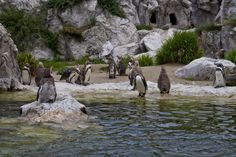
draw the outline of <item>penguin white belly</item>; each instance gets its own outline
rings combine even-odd
[[[80,75],[76,72],[72,72],[70,75],[69,79],[71,83],[75,83],[78,78],[78,75]]]
[[[27,70],[23,70],[22,73],[22,83],[25,84],[29,85],[30,83],[30,75],[28,71]]]
[[[91,72],[91,68],[89,69],[88,69],[85,75],[85,78],[84,83],[88,83],[90,79]]]
[[[146,93],[145,85],[144,84],[141,76],[137,75],[139,76],[136,76],[135,80],[136,78],[136,89],[139,91],[137,92],[144,94],[142,93]]]
[[[217,87],[221,87],[225,86],[225,82],[224,77],[221,71],[216,71],[215,74],[215,82],[214,86]]]

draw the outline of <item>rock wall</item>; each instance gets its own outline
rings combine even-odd
[[[20,70],[16,59],[17,51],[18,51],[13,41],[10,37],[10,35],[2,25],[1,23],[0,26],[0,90],[11,90],[20,88],[20,82],[19,84],[21,73],[20,75]]]
[[[69,24],[78,29],[80,29],[89,24],[91,20],[96,20],[96,25],[87,29],[82,31],[83,41],[81,41],[72,36],[61,34],[59,38],[59,46],[62,54],[61,57],[66,59],[73,58],[77,59],[85,55],[89,55],[99,57],[108,52],[103,52],[103,48],[109,42],[113,48],[110,52],[114,55],[120,55],[127,54],[134,55],[149,51],[142,43],[142,39],[147,35],[151,35],[147,32],[137,31],[136,26],[142,24],[163,29],[176,28],[184,29],[193,27],[217,20],[230,18],[236,14],[236,0],[225,0],[221,5],[222,0],[119,0],[120,4],[126,15],[126,19],[114,16],[98,7],[98,0],[87,0],[78,5],[74,6],[63,11],[58,11],[48,10],[48,16],[46,20],[46,24],[51,31],[56,32],[60,32],[64,26]],[[212,55],[218,48],[224,48],[227,50],[235,47],[235,41],[234,28],[223,27],[221,32],[207,32],[202,34],[203,46],[208,56]],[[30,10],[38,6],[43,2],[49,1],[47,0],[9,0],[10,4],[14,4],[17,8],[22,9]],[[39,44],[39,46],[36,45],[32,52],[36,58],[49,59],[53,58],[51,50]],[[1,0],[0,5],[7,1],[5,0]],[[149,42],[159,41],[157,38]]]

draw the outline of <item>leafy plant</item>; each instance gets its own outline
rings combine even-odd
[[[207,23],[207,24],[200,26],[196,28],[196,33],[199,34],[204,31],[206,32],[215,31],[220,31],[222,27],[223,26],[213,23]]]
[[[5,26],[9,33],[11,33],[11,36],[17,46],[17,47],[20,52],[27,51],[31,50],[33,47],[35,43],[33,42],[41,41],[47,46],[56,54],[60,53],[58,47],[58,35],[57,33],[49,32],[44,25],[44,18],[40,15],[37,13],[29,13],[23,10],[18,10],[17,8],[13,7],[8,7],[1,10],[0,17],[0,23],[1,23]]]
[[[150,25],[136,25],[137,30],[152,30],[152,26]]]
[[[236,25],[236,16],[234,16],[228,19],[224,22],[224,25],[229,25],[235,27]]]
[[[142,56],[138,58],[139,64],[141,66],[152,66],[153,64],[153,60],[150,56],[146,55],[142,55]]]
[[[232,49],[228,52],[226,54],[226,59],[231,61],[236,64],[236,48]]]
[[[128,64],[131,59],[132,58],[128,55],[126,55],[123,57],[123,61],[127,69],[128,65]]]
[[[183,32],[179,32],[175,33],[173,37],[165,41],[165,42],[158,53],[157,51],[157,55],[155,56],[156,64],[162,64],[171,62],[175,62],[179,63],[186,64],[199,57],[203,56],[203,52],[202,49],[199,49],[198,44],[197,38],[197,34],[194,32],[189,32],[185,31]]]
[[[98,0],[98,6],[105,10],[106,10],[112,14],[113,15],[114,15],[118,16],[122,18],[126,18],[125,12],[123,10],[120,6],[119,2],[116,0]]]
[[[47,3],[47,7],[49,8],[53,8],[55,10],[61,10],[63,11],[67,9],[68,8],[70,8],[74,6],[83,2],[85,0],[49,0]]]
[[[42,62],[46,68],[54,67],[53,68],[53,70],[57,71],[61,71],[59,70],[63,69],[68,66],[73,66],[77,64],[73,61],[64,61],[50,60],[43,60]]]
[[[28,63],[30,66],[30,70],[32,75],[36,74],[35,73],[35,69],[37,68],[39,61],[33,57],[31,53],[27,52],[21,52],[23,53],[18,53],[17,55],[17,59],[20,69],[22,70],[25,64]]]

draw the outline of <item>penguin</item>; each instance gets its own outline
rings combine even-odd
[[[223,87],[226,86],[225,82],[224,67],[222,63],[215,63],[216,67],[217,65],[215,72],[215,76],[213,84],[215,88]]]
[[[63,72],[60,78],[60,80],[67,80],[69,78],[73,68],[66,68]]]
[[[89,83],[92,70],[91,66],[91,62],[87,61],[84,66],[84,68],[83,72],[84,70],[83,75],[84,79],[83,84],[86,85]]]
[[[68,78],[67,79],[66,78],[67,82],[72,83],[76,83],[80,84],[76,81],[78,81],[80,75],[81,75],[80,67],[78,64],[77,67],[73,68],[70,68],[70,74]]]
[[[130,64],[129,67],[130,65],[129,70],[130,68],[128,77],[130,81],[130,85],[133,86],[133,84],[134,78],[137,73],[142,74],[143,74],[141,68],[139,66],[138,60],[137,62],[133,61],[132,61],[128,64]],[[134,89],[135,88],[131,89],[134,90]]]
[[[38,86],[40,86],[40,82],[44,75],[44,70],[45,70],[44,66],[42,62],[39,62],[39,66],[38,67],[35,71],[35,80],[36,86],[40,87]]]
[[[109,56],[107,57],[108,61],[108,69],[109,79],[115,79],[116,77],[116,64],[113,58],[111,57],[113,56]]]
[[[121,76],[125,76],[126,74],[126,67],[124,63],[123,58],[119,56],[117,56],[118,60],[117,66],[118,65],[117,67],[119,75]]]
[[[169,93],[171,87],[170,80],[168,76],[164,67],[162,65],[161,70],[158,80],[158,87],[160,91],[161,94]]]
[[[48,68],[50,69],[45,69],[44,72],[43,77],[40,82],[40,85],[38,89],[36,100],[40,102],[41,103],[51,103],[55,102],[57,95],[55,83],[52,73],[52,68]]]
[[[25,85],[30,85],[31,83],[31,78],[30,65],[27,63],[26,63],[23,68],[22,73],[21,71],[22,84]]]
[[[137,96],[141,97],[145,97],[146,91],[148,89],[146,80],[144,76],[142,75],[143,74],[137,73],[134,78],[134,89],[137,89],[139,93],[139,95]]]
[[[224,59],[225,50],[223,49],[221,49],[215,53],[215,58],[218,59]]]

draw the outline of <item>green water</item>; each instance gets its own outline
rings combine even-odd
[[[145,99],[117,97],[117,95],[107,94],[94,94],[93,97],[81,94],[76,97],[88,107],[89,118],[86,122],[87,127],[79,128],[75,130],[64,130],[47,126],[42,124],[36,125],[25,124],[16,120],[17,114],[15,111],[23,102],[6,102],[0,102],[1,106],[4,106],[5,110],[0,110],[1,114],[0,127],[0,156],[19,156],[42,157],[46,156],[51,157],[57,156],[62,157],[66,156],[70,157],[83,156],[150,156],[177,156],[181,157],[194,156],[236,156],[236,104],[233,100],[228,102],[227,99],[214,98],[194,97],[189,98],[168,96],[155,98],[149,97]],[[14,106],[12,111],[9,106]],[[6,110],[9,115],[4,114]]]

